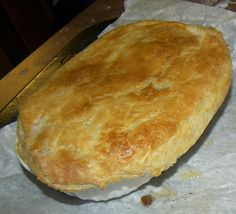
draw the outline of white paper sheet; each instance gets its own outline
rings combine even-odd
[[[236,96],[236,87],[234,82],[224,104],[195,146],[185,155],[179,160],[177,164],[158,178],[154,178],[147,184],[143,186],[137,191],[118,199],[97,203],[89,201],[82,201],[75,197],[71,197],[47,187],[38,181],[26,171],[22,169],[16,157],[14,150],[16,124],[14,123],[0,129],[0,213],[5,214],[58,213],[84,213],[88,214],[97,213],[157,213],[161,214],[168,213],[200,213],[198,214],[207,213],[236,213]],[[236,65],[236,13],[217,8],[208,7],[179,0],[150,0],[146,1],[140,0],[129,0],[125,2],[126,6],[126,10],[122,15],[115,23],[108,27],[108,30],[119,25],[142,19],[151,19],[174,20],[181,21],[189,23],[214,26],[221,30],[230,46],[233,61],[234,73]],[[151,194],[155,199],[153,203],[150,207],[144,207],[140,202],[140,198],[146,194]]]

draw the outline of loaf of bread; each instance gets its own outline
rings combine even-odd
[[[151,176],[158,176],[170,167],[197,141],[220,106],[223,102],[231,83],[231,57],[227,46],[220,32],[211,27],[196,26],[175,22],[149,20],[134,23],[119,27],[107,33],[74,57],[57,71],[36,91],[24,100],[19,106],[19,113],[17,133],[17,153],[39,180],[51,187],[65,192],[76,192],[92,188],[104,189],[111,184],[118,183],[127,179],[133,179],[147,175]]]

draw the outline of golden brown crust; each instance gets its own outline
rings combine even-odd
[[[102,188],[111,183],[118,182],[122,179],[140,176],[146,173],[157,176],[174,164],[178,158],[190,148],[197,140],[223,101],[231,81],[231,61],[228,49],[220,32],[210,27],[191,26],[183,23],[159,21],[144,21],[120,27],[104,35],[86,49],[71,60],[49,79],[46,84],[20,105],[19,112],[17,152],[39,179],[50,186],[65,191],[78,191],[96,186]]]

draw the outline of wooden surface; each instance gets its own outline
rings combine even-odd
[[[103,21],[118,17],[122,13],[123,9],[123,0],[98,0],[76,17],[68,24],[59,31],[17,66],[8,74],[4,78],[0,80],[0,120],[4,120],[2,119],[4,112],[3,111],[16,95],[29,84],[45,66],[49,64],[60,51],[77,35],[87,28]]]
[[[59,60],[56,57],[60,51],[70,43],[76,36],[86,29],[96,24],[106,20],[119,17],[123,10],[123,0],[97,0],[90,6],[84,11],[76,17],[68,24],[64,27],[41,46],[17,66],[7,75],[2,79],[0,81],[0,125],[9,120],[10,116],[16,112],[16,104],[11,101],[15,101],[17,97],[27,85],[32,84],[32,80],[35,81],[42,70],[52,70],[57,68],[58,63],[54,64]],[[209,5],[209,0],[194,0],[195,2],[206,3]]]

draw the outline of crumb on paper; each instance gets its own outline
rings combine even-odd
[[[161,198],[166,198],[175,197],[177,196],[177,192],[169,187],[170,186],[163,186],[161,190],[160,191],[156,193],[156,197],[160,199]]]
[[[141,197],[141,201],[144,206],[150,206],[153,202],[153,197],[150,195],[145,195]]]
[[[209,139],[205,141],[204,146],[207,148],[213,145],[214,141],[213,143],[213,140]]]
[[[192,180],[192,179],[200,177],[202,174],[202,172],[198,170],[192,169],[188,170],[185,170],[180,172],[178,176],[180,179],[185,180]]]

